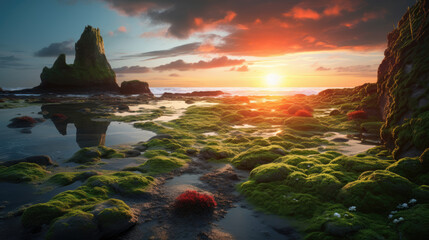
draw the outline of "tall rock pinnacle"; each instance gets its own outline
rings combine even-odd
[[[45,67],[41,74],[41,84],[36,88],[41,90],[56,91],[81,91],[89,91],[93,90],[104,91],[118,91],[119,87],[116,82],[116,76],[105,56],[104,43],[98,28],[87,26],[79,39],[75,45],[75,57],[74,64],[66,65],[66,59],[64,54],[59,55],[52,68]]]

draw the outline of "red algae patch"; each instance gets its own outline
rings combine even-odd
[[[175,211],[179,213],[190,214],[208,213],[213,211],[217,204],[214,198],[208,194],[200,193],[194,190],[187,190],[176,198],[174,203],[174,207]]]
[[[349,120],[360,119],[366,119],[367,117],[367,115],[365,111],[361,110],[356,110],[358,111],[354,111],[347,114]]]

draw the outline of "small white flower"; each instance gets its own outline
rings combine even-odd
[[[294,180],[298,181],[300,179],[297,178]]]
[[[390,219],[394,216],[391,214],[389,214],[388,217]]]
[[[344,217],[347,217],[349,215],[346,213],[345,212]]]
[[[405,219],[403,217],[398,217],[400,218],[397,220],[402,221]]]
[[[341,218],[341,215],[338,213],[334,213],[333,216],[340,218]]]
[[[393,222],[394,224],[395,222],[395,224],[399,222],[399,220],[398,219],[394,219]]]
[[[396,209],[395,211],[391,211],[391,214],[396,214],[397,213]]]
[[[396,207],[399,209],[401,209],[408,208],[408,204],[406,203],[402,203],[404,204],[400,204]]]
[[[350,206],[348,210],[351,211],[356,211],[356,206]]]
[[[409,204],[412,204],[417,202],[417,200],[415,199],[411,199],[409,202]]]
[[[310,168],[312,166],[308,164],[307,167]]]

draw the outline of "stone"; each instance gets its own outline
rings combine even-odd
[[[105,55],[104,44],[103,40],[100,34],[100,29],[87,26],[81,36],[75,45],[75,59],[73,64],[69,65],[66,62],[66,55],[61,53],[51,68],[45,67],[40,75],[41,83],[35,90],[58,92],[72,92],[97,91],[119,91],[119,87],[116,82],[116,76]]]
[[[137,80],[133,80],[131,81],[125,81],[121,83],[121,87],[120,92],[123,94],[146,94],[152,96],[153,96],[152,92],[150,91],[148,83],[146,82],[141,81]]]
[[[220,91],[194,91],[190,93],[172,93],[166,92],[160,97],[165,98],[184,97],[210,97],[219,96],[225,94],[224,92]]]
[[[381,137],[383,142],[393,153],[393,158],[398,159],[405,157],[418,157],[429,145],[429,117],[428,106],[419,106],[419,103],[425,103],[427,99],[427,94],[420,94],[423,92],[427,92],[429,88],[429,75],[426,69],[429,64],[429,49],[427,43],[429,36],[429,22],[426,21],[429,11],[429,0],[423,0],[418,2],[412,7],[410,7],[399,22],[398,27],[388,34],[388,46],[385,52],[385,57],[378,69],[377,91],[378,97],[378,106],[385,121],[381,129]]]
[[[0,163],[0,166],[4,166],[8,167],[22,162],[34,163],[43,166],[49,166],[54,165],[54,163],[50,157],[46,155],[36,155],[38,156],[33,156],[27,157],[23,159],[16,160],[12,160]]]
[[[336,110],[332,110],[329,115],[330,116],[334,116],[341,115],[341,112],[339,110],[335,109]]]
[[[148,141],[155,139],[172,139],[173,137],[171,135],[167,134],[159,134],[155,136],[150,138]]]

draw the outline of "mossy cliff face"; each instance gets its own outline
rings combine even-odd
[[[82,34],[80,39],[75,45],[75,52],[76,50],[74,64],[66,65],[66,58],[64,54],[59,55],[59,56],[51,68],[45,67],[41,74],[41,83],[37,88],[44,90],[69,91],[101,90],[118,91],[119,88],[116,82],[116,76],[105,56],[104,45],[99,29],[87,26]]]
[[[379,97],[379,105],[383,118],[385,122],[381,129],[381,137],[385,144],[392,150],[396,159],[407,156],[415,157],[421,154],[429,145],[429,57],[429,15],[429,1],[425,0],[420,0],[411,8],[410,8],[400,21],[397,28],[388,35],[388,47],[385,52],[385,58],[379,67],[378,74],[377,89]]]

